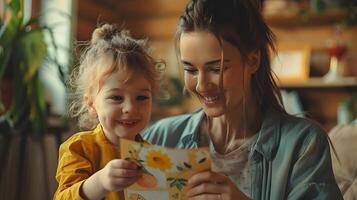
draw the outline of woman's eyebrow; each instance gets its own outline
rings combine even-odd
[[[189,62],[181,59],[181,63],[185,65],[192,66],[194,65]]]
[[[210,65],[220,64],[221,60],[222,59],[218,59],[210,61],[209,61],[205,63],[205,66]],[[181,60],[182,64],[190,66],[194,66],[193,64],[187,61],[183,60]],[[230,62],[230,61],[229,59],[225,59],[224,62]]]
[[[221,59],[217,59],[215,60],[209,61],[205,63],[206,67],[208,65],[213,65],[220,64],[221,63]],[[230,62],[230,60],[226,59],[225,58],[224,62]]]

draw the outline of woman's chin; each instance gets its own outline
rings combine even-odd
[[[223,115],[224,114],[224,110],[221,108],[210,108],[204,107],[203,110],[208,117],[218,117]]]

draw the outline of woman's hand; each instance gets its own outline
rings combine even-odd
[[[136,164],[134,162],[121,159],[114,159],[107,163],[107,164],[104,168],[99,171],[99,181],[103,188],[108,191],[120,191],[131,185],[140,179],[142,175],[142,171],[140,167]]]
[[[188,184],[189,189],[187,193],[188,200],[245,200],[250,199],[244,195],[227,176],[217,173],[210,171],[205,171],[198,173],[189,179]]]

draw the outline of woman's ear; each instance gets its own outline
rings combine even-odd
[[[261,51],[257,50],[252,52],[248,55],[247,63],[248,67],[250,73],[253,74],[257,71],[260,65],[260,61],[261,55],[260,57],[260,52]]]
[[[94,104],[94,102],[92,96],[86,95],[85,94],[84,99],[85,103],[88,109],[91,114],[96,114],[96,110]]]

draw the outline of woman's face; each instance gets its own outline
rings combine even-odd
[[[241,104],[243,97],[243,89],[246,91],[244,95],[250,95],[250,84],[251,74],[255,72],[245,64],[242,61],[239,49],[224,40],[221,47],[218,40],[212,33],[201,31],[199,32],[190,32],[181,34],[179,46],[181,55],[181,61],[183,66],[184,72],[185,87],[198,98],[205,113],[211,117],[218,117],[232,110],[236,111],[241,109]],[[223,67],[221,75],[221,58],[222,48],[223,46],[224,58]],[[222,86],[220,83],[220,78],[222,78]]]

